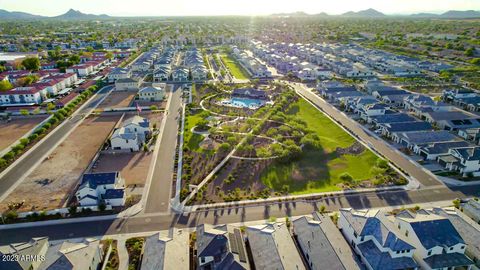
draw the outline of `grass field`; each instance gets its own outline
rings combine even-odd
[[[306,122],[309,129],[313,130],[320,137],[323,150],[310,151],[306,151],[299,160],[287,164],[279,163],[275,163],[267,168],[261,177],[262,182],[267,186],[276,190],[282,190],[284,185],[288,185],[290,194],[304,194],[330,191],[341,190],[336,185],[343,181],[338,177],[345,172],[350,174],[356,182],[370,179],[376,175],[375,170],[372,170],[378,157],[369,150],[364,150],[360,155],[343,155],[339,156],[335,151],[337,147],[345,148],[351,146],[356,140],[323,114],[303,99],[299,99],[291,108],[287,113],[290,115],[295,115]]]
[[[186,121],[184,137],[184,141],[190,150],[195,151],[199,151],[199,143],[203,140],[203,136],[196,134],[192,133],[191,130],[194,126],[196,126],[198,122],[202,120],[203,119],[198,113],[196,114],[190,115],[186,117]]]
[[[230,71],[233,76],[237,79],[249,79],[249,76],[247,72],[233,59],[228,55],[227,54],[223,54],[219,57],[221,57],[223,62],[227,67]]]

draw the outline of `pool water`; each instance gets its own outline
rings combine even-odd
[[[254,99],[242,98],[232,98],[231,100],[231,104],[234,106],[250,108],[257,108],[264,105],[264,101]]]

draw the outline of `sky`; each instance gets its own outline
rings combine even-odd
[[[349,11],[357,11],[372,8],[387,14],[407,14],[423,12],[441,13],[450,10],[480,10],[480,0],[349,0],[237,0],[233,1],[228,0],[113,0],[0,0],[0,9],[11,11],[21,11],[39,15],[54,16],[62,14],[71,8],[92,14],[106,14],[114,16],[173,16],[212,15],[265,15],[276,13],[303,11],[311,14],[323,12],[330,14],[339,14]]]

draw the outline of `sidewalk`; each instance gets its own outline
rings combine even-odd
[[[119,270],[128,270],[129,260],[128,253],[126,247],[126,239],[129,237],[120,237],[115,239],[117,239],[117,251],[119,258]]]

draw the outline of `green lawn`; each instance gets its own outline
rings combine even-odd
[[[227,54],[223,54],[219,56],[223,59],[222,60],[227,67],[230,71],[231,74],[237,79],[249,79],[249,76],[247,72],[233,59],[228,55]]]
[[[357,181],[369,179],[376,175],[376,171],[372,170],[378,157],[369,150],[365,150],[361,155],[344,155],[339,157],[335,152],[336,147],[344,148],[353,144],[356,140],[314,107],[303,99],[299,99],[291,108],[287,113],[298,116],[307,123],[309,129],[317,133],[321,140],[324,151],[308,151],[304,153],[300,160],[286,164],[276,163],[267,168],[261,177],[262,182],[267,186],[276,190],[282,190],[283,185],[289,185],[290,194],[304,194],[340,190],[335,184],[341,183],[339,177],[342,173],[347,172]]]
[[[199,113],[191,115],[190,115],[186,117],[186,121],[184,137],[184,141],[190,150],[195,151],[199,151],[199,143],[203,140],[203,136],[202,136],[198,134],[193,134],[191,131],[192,128],[197,125],[198,122],[203,119],[200,115]]]

